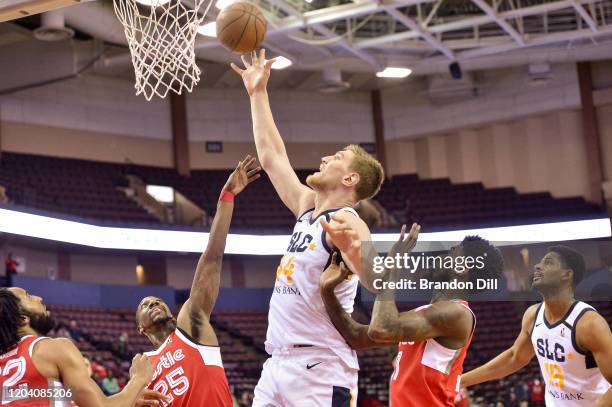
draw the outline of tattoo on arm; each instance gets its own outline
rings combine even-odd
[[[200,337],[200,332],[202,325],[204,321],[203,321],[201,313],[197,310],[191,307],[189,316],[190,320],[191,330],[190,334],[193,338],[197,338],[196,339]]]

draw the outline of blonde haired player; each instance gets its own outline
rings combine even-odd
[[[250,62],[243,56],[244,70],[232,63],[232,68],[241,76],[250,98],[255,142],[260,162],[283,202],[297,218],[290,242],[276,273],[276,282],[270,304],[266,351],[273,356],[264,363],[262,375],[256,388],[253,406],[353,406],[356,400],[358,364],[356,354],[347,344],[332,324],[325,310],[319,287],[319,277],[331,260],[332,250],[339,250],[344,260],[365,286],[373,290],[372,274],[368,269],[362,274],[360,252],[343,232],[332,228],[339,223],[357,231],[359,240],[370,240],[370,230],[353,209],[354,204],[376,195],[384,179],[382,166],[359,146],[351,145],[321,159],[320,170],[307,178],[306,185],[301,183],[291,165],[282,139],[274,122],[266,88],[273,60],[265,60],[265,49],[258,54],[253,51]],[[345,311],[351,313],[358,284],[357,277],[341,283],[337,291],[339,300]]]
[[[612,334],[606,321],[590,305],[574,299],[574,287],[580,282],[585,270],[584,260],[580,254],[567,246],[553,246],[536,266],[532,286],[542,294],[544,301],[527,309],[523,318],[521,331],[512,347],[484,365],[463,375],[462,384],[466,387],[512,374],[526,365],[536,354],[546,385],[545,401],[548,407],[612,407]]]

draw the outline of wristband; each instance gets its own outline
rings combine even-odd
[[[224,188],[223,188],[220,195],[219,200],[220,201],[231,203],[233,203],[235,198],[235,195],[229,191]]]

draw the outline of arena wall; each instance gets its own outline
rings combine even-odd
[[[549,191],[556,197],[589,196],[587,166],[580,111],[579,91],[575,64],[553,65],[549,82],[542,86],[530,85],[526,67],[476,73],[474,77],[479,96],[446,103],[432,101],[423,78],[413,78],[400,85],[383,89],[382,96],[389,174],[416,173],[423,178],[449,177],[454,183],[482,181],[488,187],[514,186],[520,192]],[[1,150],[115,162],[123,162],[172,167],[173,160],[168,102],[158,100],[148,103],[133,95],[132,88],[119,81],[98,77],[84,77],[0,97]],[[271,94],[271,103],[278,126],[286,141],[289,155],[295,168],[316,168],[321,157],[344,146],[347,140],[357,143],[374,142],[370,98],[368,92],[350,92],[332,95],[293,90],[273,90]],[[195,169],[227,168],[254,149],[247,97],[242,89],[201,89],[188,96],[188,117],[191,167]],[[612,62],[593,63],[593,79],[595,90],[605,179],[612,180]],[[224,141],[223,154],[206,153],[205,141]]]

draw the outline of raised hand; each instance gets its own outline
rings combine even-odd
[[[260,177],[261,167],[257,166],[256,158],[249,155],[247,155],[243,160],[239,162],[235,170],[232,172],[227,181],[224,188],[236,196],[245,189],[247,185]]]
[[[331,222],[328,223],[325,218],[321,218],[320,222],[323,228],[330,238],[335,246],[337,248],[344,254],[351,256],[352,253],[361,249],[361,242],[358,233],[343,219],[335,214],[331,216]]]
[[[332,254],[332,259],[330,264],[324,271],[321,275],[319,283],[321,290],[332,290],[347,278],[350,272],[348,268],[345,266],[344,262],[340,262],[340,264],[336,264],[338,252],[336,251]]]
[[[242,77],[246,90],[250,96],[258,92],[265,92],[268,80],[269,79],[272,65],[276,59],[268,60],[265,59],[265,49],[262,48],[258,55],[256,51],[251,52],[251,61],[250,63],[245,55],[240,56],[244,65],[244,69],[240,68],[236,64],[232,63],[230,65],[233,70]]]
[[[143,380],[146,384],[152,380],[155,369],[150,360],[146,355],[138,354],[133,358],[129,373],[130,374],[130,378],[135,379],[135,378]]]
[[[403,255],[405,253],[411,253],[415,246],[417,242],[421,227],[418,223],[413,223],[409,234],[407,238],[405,238],[406,226],[405,224],[402,226],[399,239],[392,247],[388,254],[389,257],[393,257],[397,254]]]

